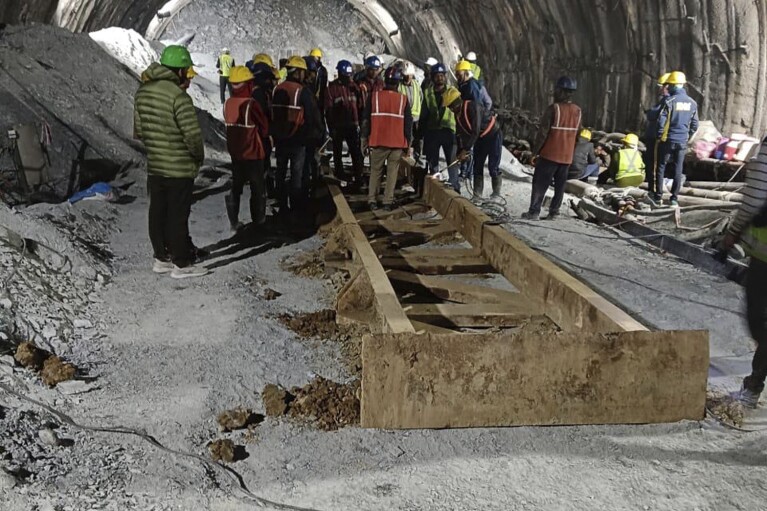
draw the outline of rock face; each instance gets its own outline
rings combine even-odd
[[[676,68],[687,71],[692,95],[701,104],[701,117],[711,119],[724,132],[747,131],[759,135],[765,126],[764,96],[757,93],[767,82],[767,39],[761,36],[767,25],[767,5],[749,0],[685,0],[677,2],[570,0],[484,0],[480,2],[391,0],[371,1],[349,0],[376,24],[392,50],[418,62],[434,55],[452,63],[460,52],[476,51],[488,77],[488,87],[501,108],[519,108],[537,114],[547,105],[553,79],[564,72],[578,77],[581,87],[578,100],[584,108],[584,124],[610,129],[639,129],[644,107],[653,102],[653,83],[662,72]],[[55,0],[9,1],[0,12],[0,21],[12,22],[37,20],[56,23],[74,30],[93,30],[113,24],[144,31],[165,0],[104,1],[96,4],[91,0],[61,0],[57,14]]]

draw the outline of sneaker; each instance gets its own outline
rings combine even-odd
[[[378,204],[375,202],[369,202],[368,205],[370,211],[375,211],[379,209]]]
[[[544,216],[544,220],[552,221],[558,219],[560,215],[559,213],[549,213],[549,215],[545,217]]]
[[[152,269],[154,273],[161,274],[172,272],[175,267],[171,261],[165,261],[157,259],[154,259],[153,267]]]
[[[521,218],[524,220],[536,221],[540,220],[539,214],[535,214],[530,212],[526,212],[521,215]]]
[[[415,193],[415,190],[411,185],[407,184],[402,187],[402,191],[406,193]]]
[[[677,200],[676,199],[672,199],[669,204],[671,208],[679,208],[679,204]]]
[[[384,205],[383,206],[383,210],[387,212],[391,212],[395,210],[396,208],[397,207],[393,204],[386,204]]]
[[[743,406],[754,409],[756,409],[760,398],[761,392],[757,392],[749,389],[743,386],[740,391],[736,396],[738,401],[743,404]]]
[[[191,265],[182,268],[175,266],[174,267],[171,273],[171,277],[175,279],[180,279],[197,277],[206,276],[210,271],[206,268],[198,266]]]
[[[648,194],[645,199],[646,202],[651,206],[656,208],[661,206],[661,199],[656,196],[653,194]]]

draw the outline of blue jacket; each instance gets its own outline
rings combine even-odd
[[[659,141],[686,144],[691,136],[698,130],[699,124],[697,103],[693,99],[689,97],[684,89],[678,89],[672,92],[661,103],[661,109],[659,114],[656,134]]]
[[[492,109],[493,103],[485,87],[480,84],[475,78],[471,78],[459,85],[459,90],[461,93],[461,98],[465,101],[474,101],[482,105],[483,108],[488,111]]]
[[[644,140],[648,142],[654,143],[656,139],[658,130],[658,121],[663,103],[665,98],[645,112],[646,120],[646,126],[644,134]]]

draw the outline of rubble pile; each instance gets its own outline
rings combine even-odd
[[[267,415],[272,417],[289,416],[297,419],[308,420],[321,430],[332,431],[348,426],[358,424],[360,419],[359,380],[346,384],[340,384],[318,376],[304,387],[293,387],[289,391],[273,384],[265,387],[262,396]]]

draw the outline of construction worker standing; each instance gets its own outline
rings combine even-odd
[[[321,111],[323,109],[324,99],[325,97],[329,81],[327,68],[322,63],[323,54],[321,48],[315,48],[310,51],[310,56],[316,60],[317,64],[317,75],[315,89],[315,94],[320,104]]]
[[[320,173],[320,164],[318,151],[322,144],[326,134],[324,119],[322,114],[324,102],[320,104],[315,93],[313,92],[312,96],[312,100],[314,107],[319,114],[314,123],[306,125],[306,157],[304,165],[304,173],[305,189],[310,189],[310,183],[313,190],[318,185]],[[318,60],[311,56],[308,56],[304,58],[307,69],[304,85],[313,91],[316,91],[319,67]]]
[[[424,64],[423,68],[424,72],[424,79],[421,85],[424,92],[431,84],[431,71],[433,67],[439,63],[435,57],[429,57]]]
[[[669,206],[678,207],[678,194],[682,184],[685,156],[689,139],[698,130],[699,124],[697,103],[687,95],[685,88],[686,82],[686,77],[683,72],[673,71],[667,81],[669,88],[667,97],[662,100],[657,126],[656,160],[654,182],[655,190],[647,199],[654,205],[661,205],[665,173],[668,166],[674,166],[674,175]]]
[[[384,84],[379,75],[381,70],[382,65],[381,61],[377,56],[373,55],[365,59],[364,63],[365,67],[364,75],[358,82],[361,95],[360,102],[361,111],[368,102],[372,93],[384,89]]]
[[[470,71],[471,71],[474,78],[483,86],[485,85],[481,67],[477,63],[477,56],[475,52],[471,51],[466,56],[465,60],[469,62],[471,67]]]
[[[437,63],[430,70],[432,84],[425,90],[424,101],[421,114],[421,128],[423,135],[423,144],[428,174],[436,174],[439,168],[439,156],[441,148],[447,165],[454,162],[456,153],[456,121],[455,116],[450,108],[443,106],[443,97],[449,89],[458,90],[447,86],[447,69],[443,64]],[[451,166],[448,170],[449,182],[455,191],[460,192],[460,181],[457,166]]]
[[[253,94],[255,86],[253,73],[246,66],[236,66],[232,68],[229,81],[233,89],[232,97],[227,100],[224,107],[224,119],[227,131],[227,147],[232,160],[232,171],[233,179],[231,193],[224,198],[231,229],[235,232],[241,226],[239,219],[240,200],[245,183],[249,183],[251,192],[250,203],[251,220],[255,226],[264,224],[266,203],[264,184],[264,162],[266,155],[263,144],[263,139],[268,136],[268,118],[260,103],[253,98]]]
[[[758,154],[746,164],[745,187],[742,191],[744,199],[729,226],[722,248],[729,251],[738,241],[742,241],[743,246],[750,258],[745,287],[746,305],[746,316],[751,336],[757,345],[752,361],[751,373],[743,381],[739,399],[746,406],[756,409],[767,378],[767,137],[762,141]]]
[[[462,99],[476,101],[482,104],[482,107],[487,110],[491,110],[493,106],[492,100],[486,89],[474,76],[472,70],[472,64],[465,60],[461,60],[456,65],[455,72],[459,90],[462,96]]]
[[[558,217],[563,199],[569,168],[573,161],[577,135],[581,128],[581,108],[572,101],[572,97],[577,89],[577,81],[569,77],[560,77],[555,84],[554,103],[547,108],[541,118],[541,125],[533,154],[537,155],[533,180],[530,208],[521,217],[528,220],[538,220],[545,195],[553,179],[555,183],[554,196],[551,203],[547,219],[554,219]]]
[[[476,197],[482,197],[484,185],[484,165],[487,160],[493,190],[491,197],[496,198],[500,197],[502,184],[502,177],[500,173],[500,166],[503,139],[499,123],[494,112],[485,110],[480,103],[470,100],[463,100],[456,89],[451,89],[443,95],[443,106],[449,107],[455,116],[457,123],[457,133],[460,151],[457,157],[458,161],[466,161],[473,151],[473,190]]]
[[[364,110],[362,126],[362,137],[370,140],[363,142],[363,146],[370,146],[370,161],[371,173],[369,182],[368,201],[371,211],[378,208],[378,191],[385,165],[387,174],[383,202],[384,207],[388,212],[393,209],[394,195],[401,159],[411,144],[413,131],[413,123],[411,110],[407,97],[398,92],[403,76],[399,66],[392,66],[385,71],[385,90],[373,91]]]
[[[624,147],[612,155],[611,161],[608,170],[599,175],[597,184],[606,184],[610,179],[618,186],[622,188],[629,187],[635,187],[641,185],[645,179],[645,166],[641,152],[638,148],[639,140],[637,135],[630,133],[622,140]]]
[[[277,192],[280,214],[285,214],[289,210],[299,215],[308,195],[305,185],[304,174],[307,140],[307,131],[318,123],[319,114],[311,89],[304,85],[307,69],[306,61],[300,56],[292,56],[286,63],[287,78],[275,88],[272,100],[272,120],[270,131],[274,140],[277,164]],[[286,188],[287,169],[290,168],[290,190],[289,195]]]
[[[226,98],[226,91],[228,88],[230,96],[233,90],[229,84],[229,79],[231,68],[236,65],[234,59],[230,54],[230,50],[227,48],[223,48],[221,54],[218,58],[216,66],[218,70],[220,86],[220,95],[222,106],[225,102]]]
[[[139,88],[135,96],[134,117],[134,136],[143,141],[147,151],[147,159],[149,206],[149,234],[154,253],[153,272],[158,273],[170,273],[173,278],[185,278],[206,275],[208,270],[194,265],[194,250],[189,233],[188,223],[192,202],[194,181],[204,160],[204,145],[200,127],[192,99],[182,87],[188,80],[188,71],[193,65],[188,49],[173,44],[164,49],[159,63],[152,63],[144,73],[146,80]]]
[[[271,121],[272,94],[279,78],[276,68],[266,62],[261,61],[254,64],[251,69],[254,76],[254,87],[252,95],[253,99],[257,101],[269,122]],[[274,170],[271,164],[271,157],[273,149],[272,140],[268,132],[262,136],[262,144],[265,152],[264,165],[264,175],[266,194],[270,198],[275,198],[275,181]]]
[[[342,177],[344,173],[342,156],[343,152],[343,143],[346,142],[352,159],[352,166],[355,182],[360,180],[363,170],[363,157],[360,146],[360,134],[359,130],[360,114],[359,108],[360,96],[359,86],[352,81],[353,69],[351,62],[342,59],[337,65],[338,78],[329,84],[325,99],[325,107],[327,123],[333,143],[333,152],[335,173],[337,177]]]
[[[666,73],[658,78],[658,99],[655,105],[649,109],[645,111],[645,129],[644,134],[641,140],[647,149],[643,154],[643,158],[647,172],[648,189],[650,193],[654,193],[655,185],[655,174],[654,170],[655,164],[655,147],[657,142],[658,120],[664,99],[668,94],[668,87],[667,83],[670,73]]]

